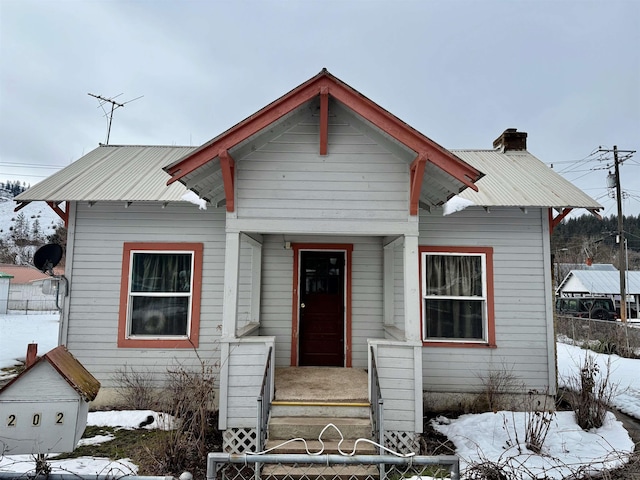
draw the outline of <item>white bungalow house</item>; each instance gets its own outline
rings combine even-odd
[[[325,70],[200,147],[101,146],[16,198],[20,204],[46,200],[68,224],[66,271],[70,290],[64,306],[59,339],[103,385],[96,402],[110,402],[114,393],[114,372],[124,365],[153,372],[160,381],[170,362],[195,363],[194,348],[201,358],[219,361],[219,421],[228,450],[238,450],[239,439],[256,437],[257,398],[263,379],[268,353],[275,368],[292,367],[305,376],[305,366],[326,366],[336,369],[366,369],[372,383],[374,357],[384,405],[384,437],[389,444],[422,432],[423,409],[469,401],[482,390],[482,376],[506,364],[527,388],[556,392],[550,232],[573,207],[596,211],[602,207],[526,151],[526,134],[510,128],[485,150],[448,150],[423,135]],[[443,205],[457,194],[469,207],[443,216]],[[202,210],[182,198],[190,190],[207,203]]]

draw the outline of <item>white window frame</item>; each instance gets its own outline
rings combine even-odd
[[[152,340],[182,340],[190,338],[193,304],[194,283],[195,261],[195,251],[191,250],[156,250],[136,249],[130,251],[129,264],[129,271],[127,301],[126,338],[129,339]],[[190,254],[190,266],[191,270],[189,292],[132,292],[133,276],[133,263],[135,254],[168,254],[173,255]],[[136,335],[131,333],[132,327],[132,321],[133,297],[188,297],[187,320],[185,335]]]
[[[487,269],[487,255],[482,252],[473,253],[463,252],[423,251],[420,258],[421,264],[421,301],[423,341],[431,343],[471,343],[486,344],[488,341],[488,333],[489,329],[488,320],[488,302]],[[426,281],[427,276],[426,267],[426,260],[427,256],[445,256],[480,257],[481,261],[482,277],[482,296],[464,296],[426,295],[427,288]],[[448,299],[455,300],[465,300],[478,301],[482,302],[482,338],[454,338],[432,337],[427,336],[426,300],[446,300]]]

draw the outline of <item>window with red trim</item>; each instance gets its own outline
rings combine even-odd
[[[118,339],[118,345],[122,347],[150,347],[169,348],[197,346],[198,341],[203,244],[187,243],[124,243]]]
[[[422,326],[424,342],[434,342],[470,344],[494,344],[493,313],[493,301],[492,248],[420,247],[421,264]]]

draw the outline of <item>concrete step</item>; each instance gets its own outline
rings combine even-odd
[[[271,413],[272,417],[277,417],[288,416],[292,417],[297,416],[308,417],[369,418],[370,414],[370,404],[367,402],[324,402],[302,401],[273,401],[271,405]]]
[[[378,454],[378,450],[376,446],[368,442],[359,441],[356,445],[356,440],[324,440],[321,442],[317,440],[306,440],[306,444],[300,440],[281,445],[285,440],[267,440],[267,449],[272,454],[307,454],[307,450],[312,454],[340,454],[340,451],[345,454],[351,455],[354,451],[355,446],[355,454],[360,455],[374,455]]]
[[[336,480],[340,479],[349,480],[371,480],[380,478],[377,466],[332,465],[334,466],[320,465],[307,465],[297,466],[279,464],[281,465],[266,465],[262,466],[261,479],[309,480]]]
[[[272,417],[269,422],[268,431],[268,438],[271,440],[281,439],[286,440],[294,438],[303,438],[307,440],[317,440],[325,427],[329,424],[334,424],[346,439],[371,438],[372,428],[369,418],[350,418],[308,417]],[[322,439],[341,439],[340,435],[334,428],[328,427],[322,435]]]

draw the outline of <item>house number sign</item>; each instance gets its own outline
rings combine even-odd
[[[20,422],[24,422],[28,425],[35,427],[54,425],[64,425],[65,416],[64,412],[56,412],[50,420],[40,412],[35,412],[30,415],[25,415],[9,414],[6,419],[6,427],[17,427]]]

